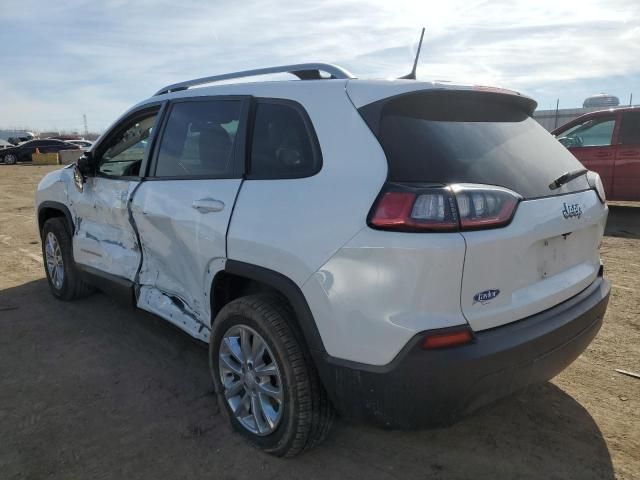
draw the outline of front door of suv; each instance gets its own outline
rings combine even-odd
[[[156,105],[137,112],[118,123],[92,153],[96,167],[95,173],[88,177],[81,190],[73,189],[69,191],[69,202],[74,214],[76,226],[73,241],[74,258],[76,262],[86,269],[94,269],[100,274],[106,274],[132,281],[134,280],[140,263],[140,250],[134,228],[131,222],[128,207],[129,202],[140,181],[140,172],[146,162],[149,153],[155,127],[159,115],[160,105]]]
[[[613,194],[616,199],[621,200],[636,201],[640,200],[640,111],[628,111],[621,114],[621,122],[616,151]]]
[[[143,261],[138,281],[139,287],[138,306],[168,320],[197,338],[208,341],[210,322],[210,289],[212,278],[225,266],[227,228],[242,179],[245,155],[244,150],[249,102],[247,97],[194,97],[171,101],[160,135],[157,148],[152,159],[148,176],[138,189],[132,201],[131,211],[140,236]]]

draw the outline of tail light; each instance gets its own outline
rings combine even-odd
[[[434,187],[399,184],[387,184],[373,208],[369,218],[369,225],[378,229],[416,232],[429,231],[451,231],[496,228],[507,225],[512,219],[521,197],[513,191],[501,187],[471,184],[457,184],[445,187],[439,186]]]
[[[587,174],[587,179],[590,187],[596,191],[601,203],[605,204],[606,200],[604,186],[601,179],[599,174],[593,171],[589,171]]]

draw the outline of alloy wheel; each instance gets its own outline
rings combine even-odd
[[[62,288],[64,281],[64,265],[60,246],[57,238],[52,232],[48,232],[45,241],[45,258],[49,275],[53,285],[58,291]]]
[[[272,352],[263,337],[250,327],[243,325],[235,325],[226,332],[222,339],[219,352],[219,372],[225,399],[231,410],[232,414],[243,427],[252,433],[261,436],[269,435],[275,431],[282,417],[284,405],[283,383],[280,369]]]

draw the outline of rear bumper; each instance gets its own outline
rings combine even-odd
[[[324,356],[316,355],[316,365],[333,404],[342,415],[355,420],[362,420],[393,428],[415,428],[449,424],[478,408],[532,384],[544,382],[557,375],[580,355],[599,331],[608,304],[610,284],[599,276],[589,287],[574,297],[548,310],[514,323],[477,333],[472,344],[448,349],[424,351],[419,346],[422,334],[415,336],[390,364],[380,367],[342,361]]]

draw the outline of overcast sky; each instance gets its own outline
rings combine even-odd
[[[103,130],[128,107],[149,96],[165,84],[206,75],[279,64],[319,61],[339,64],[360,77],[395,77],[407,73],[412,63],[421,26],[427,27],[418,73],[419,80],[449,79],[514,88],[535,97],[541,108],[551,108],[559,96],[561,109],[580,106],[587,95],[604,91],[618,96],[626,104],[632,91],[640,99],[640,0],[598,0],[418,1],[396,0],[288,2],[269,0],[209,1],[93,0],[0,0],[0,128],[25,127],[36,129],[82,129],[82,113],[86,113],[90,130]]]

